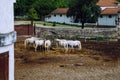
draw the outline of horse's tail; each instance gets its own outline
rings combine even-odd
[[[51,45],[51,41],[50,40],[46,40],[48,41],[45,41],[44,45],[45,49],[49,50]]]
[[[79,46],[79,50],[83,49],[82,48],[81,43],[80,41],[78,48]]]
[[[25,40],[24,43],[25,49],[27,45],[27,40]]]
[[[48,42],[47,44],[46,40],[44,40],[44,43],[45,51],[48,47]]]
[[[48,47],[48,43],[46,41],[44,46],[45,46],[46,49]]]

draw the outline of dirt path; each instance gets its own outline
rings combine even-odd
[[[118,43],[110,43],[109,45],[118,45],[112,50],[109,50],[113,47],[112,46],[107,47],[108,45],[109,44],[103,43],[99,46],[98,45],[98,44],[90,42],[86,43],[83,43],[83,49],[80,51],[73,52],[69,51],[69,53],[63,53],[62,49],[54,49],[47,52],[42,51],[44,52],[38,51],[36,52],[35,53],[33,48],[29,49],[29,50],[24,48],[24,46],[23,42],[25,38],[19,38],[15,45],[15,80],[119,80],[120,78],[119,73],[120,75],[120,70],[119,51],[119,47]],[[115,56],[113,54],[114,52]],[[104,49],[103,47],[104,44]],[[110,54],[112,55],[107,55]]]

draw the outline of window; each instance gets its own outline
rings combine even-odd
[[[107,16],[110,18],[112,18],[112,15]]]
[[[54,14],[54,17],[56,17],[56,14]]]
[[[103,18],[103,15],[100,15],[100,18]]]
[[[60,14],[60,17],[62,17],[62,14]]]
[[[51,16],[50,14],[48,17],[48,20]]]

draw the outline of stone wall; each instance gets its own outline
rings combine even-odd
[[[79,28],[61,28],[47,27],[36,27],[36,34],[39,35],[58,35],[73,36],[78,36],[82,38],[87,37],[94,37],[98,36],[103,37],[110,37],[117,33],[118,29],[117,31],[117,28],[87,28],[83,29]]]

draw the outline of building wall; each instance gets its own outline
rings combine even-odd
[[[0,30],[0,32],[5,33],[10,32],[14,30],[14,29],[13,25],[14,27],[14,22],[13,18],[14,20],[13,15],[13,1],[15,0],[10,1],[12,0],[4,0],[0,1],[0,10],[1,8],[0,12],[0,16],[1,20],[0,18],[0,24],[2,24]],[[3,27],[4,27],[4,28],[3,29]]]
[[[80,23],[74,23],[72,17],[67,17],[64,13],[61,17],[59,14],[56,14],[56,16],[52,15],[50,17],[46,17],[45,20],[47,22],[53,22],[64,23],[68,24],[81,25]]]
[[[64,15],[60,17],[59,13],[58,15],[57,13],[56,16],[52,15],[50,17],[46,17],[45,20],[47,22],[54,22],[65,23],[70,24],[81,25],[81,23],[73,23],[73,19],[69,17],[67,17],[64,13]],[[110,26],[116,26],[115,20],[117,16],[117,15],[112,16],[112,18],[108,18],[108,14],[106,17],[104,14],[103,18],[100,18],[99,16],[98,21],[98,25],[103,26],[101,25]],[[115,8],[118,6],[101,6],[101,9],[104,10],[106,8]],[[86,24],[87,24],[87,23],[86,22]]]
[[[112,15],[110,19],[108,15],[103,15],[103,16],[98,18],[98,25],[111,26],[116,26],[115,19],[116,21],[116,15]]]
[[[51,17],[47,18],[49,17],[45,18],[46,23],[47,22],[54,22],[65,23],[70,24],[81,25],[81,23],[73,23],[73,22],[72,18],[68,17],[65,15],[64,15],[60,17],[60,15],[55,15],[57,16],[51,15]],[[116,15],[112,15],[111,19],[110,17],[109,19],[109,15],[103,15],[102,19],[100,16],[98,19],[98,25],[99,25],[103,26],[101,25],[108,26],[116,26],[115,20],[117,16]],[[87,24],[87,23],[86,22],[86,24]]]
[[[69,18],[65,15],[64,14],[61,16],[58,14],[55,15],[57,16],[51,15],[51,16],[46,18],[45,21],[49,22],[53,22],[66,23],[70,23],[71,19]]]
[[[14,9],[13,11],[14,7],[13,9],[13,3],[16,1],[14,0],[1,0],[0,3],[0,25],[1,25],[0,29],[0,33],[3,34],[9,33],[13,31],[14,31],[14,15],[13,17],[14,14],[13,13]],[[12,45],[8,45],[6,46],[0,47],[0,54],[5,53],[3,52],[9,51],[9,80],[14,80],[14,44],[10,44]]]

